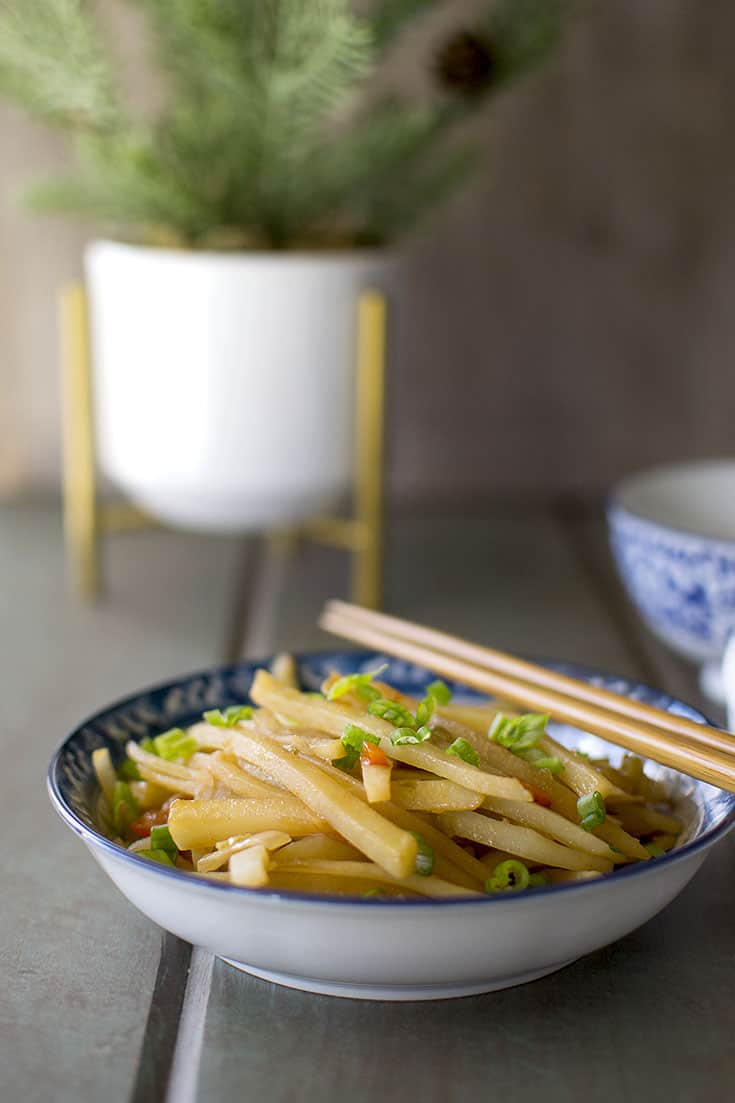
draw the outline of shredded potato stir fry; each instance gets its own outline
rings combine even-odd
[[[623,864],[656,858],[674,846],[681,829],[661,783],[646,776],[641,759],[626,754],[618,767],[564,748],[547,734],[547,715],[515,713],[497,704],[453,704],[449,689],[439,680],[427,686],[422,700],[407,697],[379,680],[381,671],[326,678],[321,693],[300,692],[294,660],[281,655],[271,671],[259,670],[250,689],[253,704],[206,712],[198,724],[127,745],[127,760],[116,770],[106,748],[94,752],[93,761],[100,788],[98,815],[105,832],[144,859],[241,886],[357,896],[446,898],[539,889],[559,882],[600,877]]]

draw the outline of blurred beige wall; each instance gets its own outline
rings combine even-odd
[[[598,489],[633,467],[669,458],[735,452],[735,370],[731,362],[735,317],[730,302],[735,277],[733,188],[735,173],[735,72],[731,58],[735,29],[735,5],[727,0],[595,0],[548,69],[497,102],[485,129],[487,152],[483,171],[471,190],[433,220],[430,234],[410,250],[405,295],[395,321],[395,352],[391,385],[392,483],[397,495],[475,497],[505,489]],[[55,482],[58,466],[55,296],[60,281],[79,272],[84,230],[65,222],[32,218],[15,201],[24,178],[61,162],[60,143],[7,107],[0,107],[0,484]],[[468,4],[449,4],[442,18],[454,20]],[[419,41],[409,65],[420,73]]]

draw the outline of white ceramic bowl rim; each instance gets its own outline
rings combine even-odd
[[[687,461],[682,463],[660,464],[637,471],[627,476],[612,487],[607,496],[607,514],[616,513],[631,517],[653,529],[659,530],[679,537],[683,536],[693,538],[724,549],[731,553],[735,544],[735,538],[713,534],[705,530],[659,520],[650,514],[625,502],[625,494],[647,479],[667,475],[702,473],[716,469],[731,468],[735,477],[735,460],[725,457]]]
[[[404,899],[372,897],[358,899],[330,894],[314,894],[249,888],[197,878],[187,871],[168,868],[158,863],[143,863],[134,853],[124,849],[84,822],[67,802],[58,785],[57,765],[66,745],[77,737],[100,713],[91,715],[61,742],[53,756],[47,774],[47,788],[51,802],[62,820],[89,845],[105,851],[117,859],[135,864],[135,869],[152,877],[172,878],[200,892],[240,894],[265,906],[282,906],[293,902],[316,908],[328,903],[353,908],[421,908],[506,906],[528,898],[528,891],[491,894],[475,897]],[[532,890],[545,898],[553,894],[573,892],[594,892],[619,880],[642,876],[675,864],[712,845],[729,832],[735,824],[735,795],[727,794],[731,807],[717,827],[706,830],[687,843],[655,859],[619,869],[601,878],[582,882],[570,882]],[[102,711],[121,708],[149,692],[158,692],[185,679],[178,678],[171,682],[158,683],[119,700]],[[555,669],[573,671],[577,676],[598,677],[602,672],[577,664],[553,663]],[[668,698],[671,704],[684,705],[678,699],[621,676],[618,680],[630,687]],[[270,659],[255,663],[237,664],[215,668],[217,672],[235,671],[245,665],[256,667],[268,666]],[[707,724],[706,717],[688,704],[686,710]],[[355,660],[363,661],[367,653],[354,652]],[[314,655],[295,656],[298,663]]]

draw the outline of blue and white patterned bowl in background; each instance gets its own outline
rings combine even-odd
[[[703,689],[720,699],[719,666],[730,634],[735,631],[735,460],[712,460],[654,468],[629,477],[613,489],[607,510],[611,547],[624,584],[646,623],[657,637],[676,652],[703,665]]]

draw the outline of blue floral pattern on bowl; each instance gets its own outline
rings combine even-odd
[[[651,630],[669,647],[688,658],[701,662],[716,661],[721,658],[730,633],[735,631],[735,543],[677,530],[637,516],[614,502],[607,508],[611,548],[621,576],[628,592]]]

